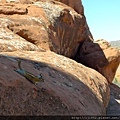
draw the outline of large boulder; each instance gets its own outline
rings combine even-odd
[[[78,52],[77,57],[76,55],[76,60],[81,63],[96,70],[102,74],[104,76],[105,76],[108,81],[109,82],[111,83],[112,82],[115,75],[115,74],[120,62],[120,53],[118,49],[114,48],[112,48],[108,42],[104,40],[99,40],[93,43],[94,42],[84,42],[79,51]]]
[[[61,2],[73,8],[77,13],[81,15],[85,18],[86,18],[84,14],[84,8],[82,4],[82,1],[80,0],[55,0]],[[88,25],[86,20],[86,22],[84,26],[85,30],[84,28],[84,32],[86,32],[87,36],[86,34],[85,41],[93,41],[93,37],[90,31]]]
[[[75,10],[70,7],[69,6],[57,1],[45,0],[40,1],[36,2],[32,2],[32,4],[20,4],[19,0],[16,2],[13,0],[12,2],[10,1],[6,1],[11,3],[1,3],[0,11],[1,21],[4,21],[4,26],[1,27],[1,29],[5,28],[4,31],[9,34],[14,34],[11,36],[18,36],[17,38],[20,42],[22,38],[23,39],[24,39],[30,43],[34,43],[37,47],[41,49],[54,51],[56,53],[72,58],[75,56],[79,46],[85,39],[90,40],[90,35],[87,28],[86,23],[87,25],[86,20],[85,18],[80,11],[78,11],[82,14],[77,13]],[[6,39],[3,37],[1,37],[1,40],[6,42]],[[7,41],[11,41],[15,38],[12,37],[12,39],[7,39]],[[81,8],[83,7],[80,1]],[[19,48],[20,47],[16,48],[19,49]]]
[[[1,52],[0,55],[0,83],[0,109],[0,115],[105,115],[106,108],[108,104],[109,98],[109,86],[107,80],[100,74],[96,71],[74,61],[68,58],[54,53],[49,51],[47,52],[25,51],[20,52],[19,50],[15,52]],[[17,60],[19,59],[21,60],[21,68],[37,76],[41,72],[44,79],[44,82],[37,83],[37,87],[22,76],[13,70],[18,68]]]
[[[42,2],[46,1],[44,2],[49,1],[58,1],[67,5],[71,7],[77,12],[82,15],[84,15],[84,10],[81,0],[1,0],[2,3],[17,3],[28,4],[32,4],[39,1],[44,1]]]
[[[105,115],[109,99],[109,86],[108,82],[105,77],[100,74],[96,71],[72,60],[69,58],[74,58],[76,54],[81,47],[82,43],[88,42],[88,41],[92,43],[92,36],[89,30],[84,14],[83,7],[80,0],[75,0],[74,2],[70,0],[57,0],[59,1],[51,0],[0,0],[0,31],[1,35],[0,42],[0,81],[0,114],[3,115]],[[18,69],[18,65],[17,61],[19,58],[22,62],[22,68],[36,76],[41,72],[44,79],[44,83],[38,83],[37,87],[22,76],[13,70]],[[63,56],[67,56],[68,58]]]

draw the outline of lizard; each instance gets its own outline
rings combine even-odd
[[[14,71],[15,71],[27,79],[27,80],[35,85],[38,85],[36,83],[40,82],[44,82],[44,80],[42,76],[42,74],[40,74],[37,76],[33,75],[32,73],[28,72],[25,70],[21,68],[21,62],[22,61],[18,60],[18,65],[19,69],[15,69]]]

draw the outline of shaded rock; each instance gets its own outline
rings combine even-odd
[[[107,41],[103,40],[99,40],[99,41],[94,42],[96,43],[90,42],[84,42],[80,49],[76,58],[78,62],[82,63],[83,64],[96,70],[102,74],[102,75],[106,77],[106,78],[110,83],[112,82],[115,75],[115,74],[120,62],[120,54],[119,50],[114,48],[110,47],[110,45]]]
[[[0,83],[0,112],[1,115],[105,115],[106,108],[109,100],[109,86],[107,80],[100,74],[96,71],[92,69],[86,67],[70,59],[60,55],[58,55],[52,52],[47,52],[25,51],[17,51],[15,52],[1,52],[0,55]],[[35,75],[42,73],[43,79],[44,77],[44,82],[39,83],[35,86],[22,76],[14,71],[14,69],[18,68],[17,61],[18,57],[22,62],[21,67],[25,70]],[[38,92],[34,89],[39,89],[40,92]]]
[[[116,86],[115,84],[111,84],[110,87],[110,99],[107,110],[107,115],[116,116],[120,116],[120,87]]]
[[[72,58],[74,58],[78,50],[81,46],[84,41],[92,41],[92,36],[89,30],[84,13],[83,7],[81,1],[75,0],[74,2],[69,0],[60,0],[60,2],[52,0],[2,0],[0,6],[0,31],[1,35],[0,42],[0,67],[0,95],[0,114],[3,115],[105,115],[106,109],[109,99],[109,86],[107,80],[100,74],[96,71],[92,69],[86,67],[68,58],[61,56],[62,55]],[[37,87],[29,82],[29,81],[19,74],[14,71],[14,69],[18,68],[17,59],[21,59],[22,63],[22,68],[35,75],[41,73],[45,81],[44,83],[38,83]],[[56,52],[50,52],[50,50]],[[58,55],[54,53],[62,54]]]

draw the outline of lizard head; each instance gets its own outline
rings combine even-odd
[[[44,80],[41,73],[40,75],[39,73],[38,78],[40,82],[44,82]]]

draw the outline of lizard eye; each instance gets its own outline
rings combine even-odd
[[[42,76],[41,72],[39,75],[42,77]]]
[[[42,74],[40,74],[39,73],[38,78],[42,78]]]

